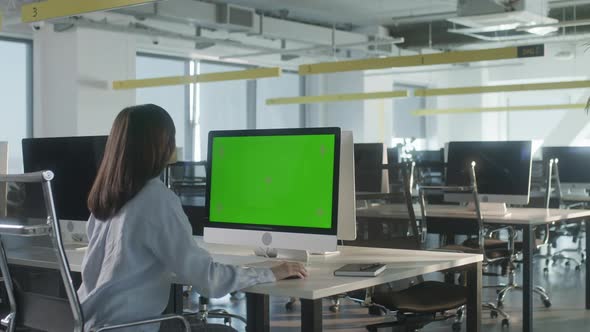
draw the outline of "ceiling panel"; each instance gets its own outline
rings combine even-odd
[[[339,0],[213,0],[217,3],[230,3],[266,11],[288,10],[290,18],[313,22],[322,22],[328,24],[351,24],[361,26],[391,24],[395,18],[411,16],[435,14],[456,11],[457,0]]]

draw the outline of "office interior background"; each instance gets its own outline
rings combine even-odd
[[[209,131],[222,130],[336,127],[353,133],[355,143],[379,143],[398,152],[395,162],[416,162],[420,151],[441,151],[441,164],[450,142],[512,141],[531,141],[533,159],[543,164],[542,147],[590,147],[590,116],[585,108],[590,95],[590,0],[413,0],[314,0],[211,0],[136,1],[139,5],[128,5],[133,1],[117,1],[117,8],[69,12],[63,0],[44,0],[59,13],[42,21],[24,22],[20,11],[33,1],[0,0],[0,142],[8,142],[7,174],[24,173],[22,139],[107,135],[117,113],[126,106],[151,103],[165,107],[176,124],[177,161],[196,162],[207,161]],[[590,311],[586,311],[585,227],[575,223],[580,228],[573,233],[560,224],[552,250],[573,249],[563,254],[575,260],[534,258],[532,274],[535,281],[550,293],[550,306],[533,295],[533,331],[586,331],[590,322]],[[330,310],[331,301],[324,301],[323,328],[338,331],[365,331],[365,326],[396,317],[370,314],[366,307],[342,297],[338,313]],[[164,84],[160,79],[152,87],[141,87],[142,79],[201,75],[277,67],[283,71],[278,77]],[[510,317],[509,327],[484,311],[481,331],[519,331],[523,329],[523,300],[519,292],[510,292],[503,301],[503,308]],[[299,312],[284,307],[289,298],[271,297],[271,331],[300,331]],[[211,300],[210,306],[245,315],[246,305],[240,294]],[[454,319],[424,325],[423,331],[453,331]],[[507,282],[510,272],[497,276],[484,276],[483,285]],[[483,301],[496,303],[496,290],[483,289]],[[523,272],[518,257],[514,263],[515,277],[521,284]],[[401,96],[374,96],[374,92],[405,91]],[[575,172],[590,172],[590,164],[576,164]],[[356,205],[360,208],[375,203],[369,198]],[[189,307],[199,300],[189,295],[185,300]],[[322,64],[347,61],[336,69]],[[442,279],[441,273],[426,274],[427,279]],[[119,89],[116,82],[139,86]],[[417,189],[426,177],[416,176]],[[243,323],[235,321],[235,329],[245,329]],[[430,55],[444,56],[428,63]],[[429,235],[427,243],[439,240]],[[575,207],[586,208],[587,200]],[[443,178],[444,171],[432,171]],[[501,232],[502,240],[511,235]]]

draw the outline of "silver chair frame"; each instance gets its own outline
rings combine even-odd
[[[16,182],[17,183],[38,183],[42,185],[47,216],[46,224],[54,249],[57,255],[57,262],[68,300],[72,313],[74,321],[74,332],[84,332],[84,319],[80,303],[71,275],[69,264],[63,243],[59,221],[57,217],[52,193],[51,184],[54,174],[50,171],[40,171],[40,172],[12,175],[0,175],[0,183]],[[15,320],[18,313],[18,306],[15,299],[12,279],[9,272],[7,256],[1,240],[0,243],[0,269],[4,286],[8,295],[10,307],[10,314],[1,319],[0,323],[7,328],[7,332],[12,332],[16,329]],[[161,316],[138,321],[110,325],[91,329],[90,332],[98,332],[114,330],[128,327],[158,323],[173,320],[179,320],[183,325],[183,331],[187,332],[191,331],[190,325],[187,319],[180,315],[172,315]],[[15,224],[10,224],[2,223],[0,226],[0,234],[5,233],[9,233],[14,235]],[[25,229],[25,234],[27,226],[18,228],[21,230]]]
[[[463,193],[472,193],[475,207],[475,215],[478,231],[478,247],[479,251],[483,256],[484,260],[483,262],[484,266],[506,259],[505,257],[492,259],[485,255],[485,236],[491,236],[491,232],[487,235],[484,226],[483,216],[481,212],[480,203],[475,172],[475,165],[474,161],[470,166],[469,170],[470,186],[421,186],[419,192],[419,200],[422,218],[422,243],[426,243],[427,227],[427,220],[426,201],[425,196],[427,191],[437,191]],[[506,312],[493,303],[489,302],[480,304],[483,309],[490,310],[492,317],[502,316],[502,326],[508,326],[510,317]],[[465,305],[460,310],[461,314],[457,315],[457,319],[455,324],[461,324],[463,317],[462,313],[465,309]],[[502,230],[507,230],[511,234],[514,232],[512,227],[503,227],[492,230],[495,232]],[[514,253],[514,248],[509,240],[508,248],[512,256]]]

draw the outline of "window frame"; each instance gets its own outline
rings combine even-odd
[[[184,95],[185,103],[184,118],[185,136],[183,139],[183,153],[187,160],[194,160],[193,136],[194,129],[191,121],[191,113],[192,111],[190,105],[190,85],[184,85]],[[136,57],[145,57],[149,58],[171,60],[184,62],[184,75],[190,75],[190,64],[193,59],[186,57],[170,55],[166,55],[157,53],[152,53],[144,51],[136,51]]]

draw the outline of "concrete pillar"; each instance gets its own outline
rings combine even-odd
[[[135,63],[136,45],[133,37],[119,33],[80,28],[75,28],[61,32],[56,32],[51,24],[47,24],[34,35],[34,116],[33,133],[35,137],[99,135],[108,134],[115,116],[124,107],[135,104],[135,90],[114,91],[110,88],[112,80],[135,78]]]

